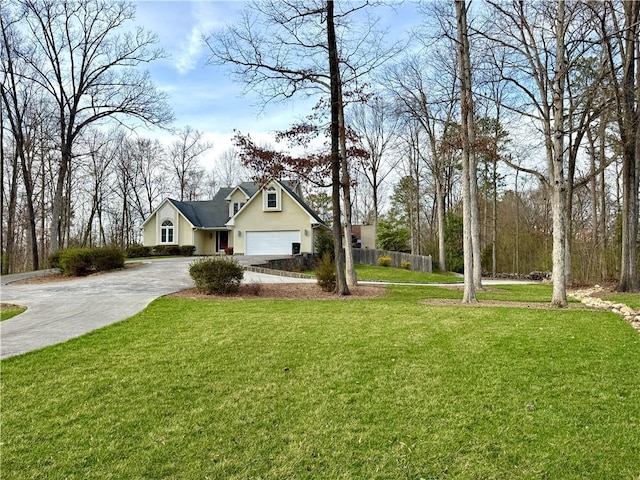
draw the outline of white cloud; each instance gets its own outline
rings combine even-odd
[[[220,12],[215,8],[216,4],[207,2],[197,2],[191,4],[191,28],[183,34],[177,50],[174,51],[175,67],[180,74],[186,74],[200,65],[206,52],[203,38],[216,28],[222,25]]]

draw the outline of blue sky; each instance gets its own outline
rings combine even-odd
[[[158,35],[160,45],[169,56],[148,66],[156,85],[170,95],[170,102],[176,117],[174,126],[179,127],[189,125],[205,133],[207,139],[215,145],[203,160],[203,166],[210,168],[215,158],[223,151],[230,147],[233,129],[247,132],[260,141],[272,142],[272,132],[287,127],[307,114],[314,100],[296,99],[288,103],[271,104],[264,110],[258,98],[244,91],[244,85],[235,83],[226,67],[206,65],[207,51],[201,40],[203,36],[237,19],[244,6],[243,1],[177,1],[139,0],[134,2],[137,8],[136,23]],[[413,3],[397,3],[393,8],[376,7],[372,13],[381,17],[392,35],[403,35],[419,20]],[[155,131],[153,135],[168,142],[168,135]]]

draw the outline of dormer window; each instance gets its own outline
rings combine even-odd
[[[280,203],[279,192],[274,186],[270,186],[265,190],[264,195],[264,210],[279,211],[280,209]]]
[[[246,204],[243,202],[234,202],[233,205],[233,215],[234,215]]]

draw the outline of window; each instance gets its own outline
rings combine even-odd
[[[235,215],[245,204],[246,203],[240,202],[234,202],[233,207],[233,215]]]
[[[174,227],[172,221],[166,220],[162,223],[161,230],[161,243],[174,243]]]
[[[276,209],[278,205],[277,204],[277,194],[276,190],[272,185],[267,191],[267,203],[266,205],[267,209]]]

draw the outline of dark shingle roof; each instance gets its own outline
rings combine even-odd
[[[187,219],[194,227],[201,228],[224,228],[229,219],[229,203],[225,198],[233,192],[236,188],[221,188],[216,194],[212,200],[206,201],[191,201],[183,202],[172,199],[168,199]],[[325,225],[315,212],[295,193],[293,182],[281,181],[281,185],[319,225]],[[251,198],[258,192],[260,187],[257,183],[249,182],[243,182],[238,186]]]
[[[202,228],[223,228],[229,219],[229,210],[228,203],[225,199],[233,190],[233,188],[221,188],[216,194],[212,200],[206,201],[197,201],[181,202],[176,200],[168,199],[195,227]]]

